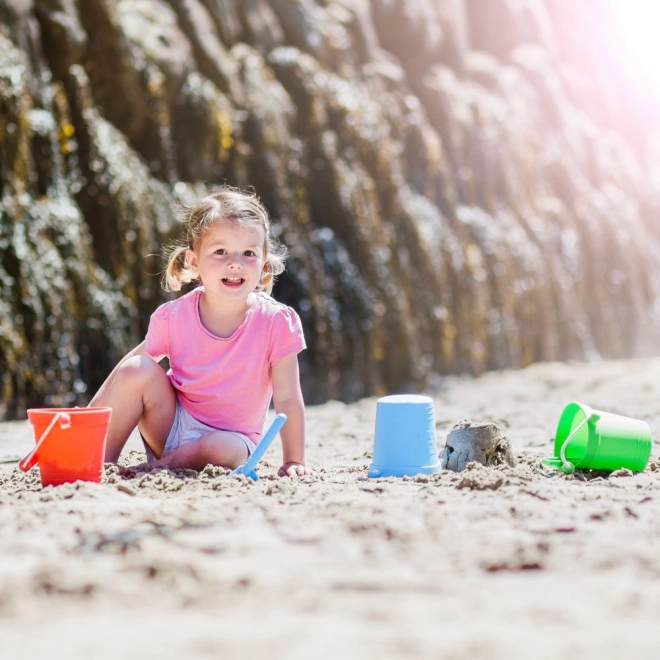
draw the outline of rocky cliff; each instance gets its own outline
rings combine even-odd
[[[279,281],[274,295],[299,310],[310,347],[301,357],[305,394],[310,402],[421,388],[430,374],[521,366],[540,360],[643,354],[654,349],[659,289],[658,183],[647,155],[617,121],[617,99],[570,60],[576,5],[566,0],[136,0],[0,0],[0,360],[2,416],[17,417],[30,405],[82,405],[121,355],[141,339],[151,312],[165,298],[160,289],[160,245],[180,234],[171,208],[177,199],[190,200],[214,183],[254,186],[276,221],[276,231],[292,253],[287,272]]]

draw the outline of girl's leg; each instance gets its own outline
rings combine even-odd
[[[109,462],[116,462],[131,432],[138,426],[142,436],[156,456],[160,456],[173,423],[176,406],[176,397],[175,392],[164,370],[152,358],[142,355],[134,355],[121,363],[107,392],[102,398],[97,395],[89,404],[108,406],[113,410],[108,432],[105,460]]]
[[[212,431],[201,436],[198,440],[182,445],[164,457],[155,462],[153,466],[167,467],[171,469],[184,468],[200,471],[208,464],[235,469],[246,461],[248,457],[248,450],[244,441],[235,433],[219,431]]]

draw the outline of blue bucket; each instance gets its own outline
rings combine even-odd
[[[399,477],[433,473],[441,470],[436,441],[434,408],[432,399],[426,396],[416,395],[392,395],[380,398],[377,402],[376,421],[373,458],[368,474],[372,478],[395,476]]]

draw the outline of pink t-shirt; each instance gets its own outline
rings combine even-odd
[[[228,338],[217,337],[203,327],[199,313],[199,300],[204,287],[200,287],[183,296],[160,306],[152,315],[147,333],[145,347],[150,356],[158,360],[168,356],[170,364],[168,375],[177,393],[180,404],[196,419],[218,429],[241,432],[257,444],[261,436],[272,394],[271,368],[287,355],[300,352],[306,347],[300,319],[294,310],[263,293],[258,293],[256,301],[239,328]]]

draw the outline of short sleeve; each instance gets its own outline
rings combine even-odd
[[[145,349],[150,356],[158,360],[165,356],[169,357],[170,353],[169,330],[169,305],[167,303],[158,307],[151,317],[145,341]]]
[[[293,309],[284,306],[274,315],[271,329],[269,359],[269,363],[271,367],[288,355],[292,353],[298,353],[306,348],[302,324],[298,315]]]

